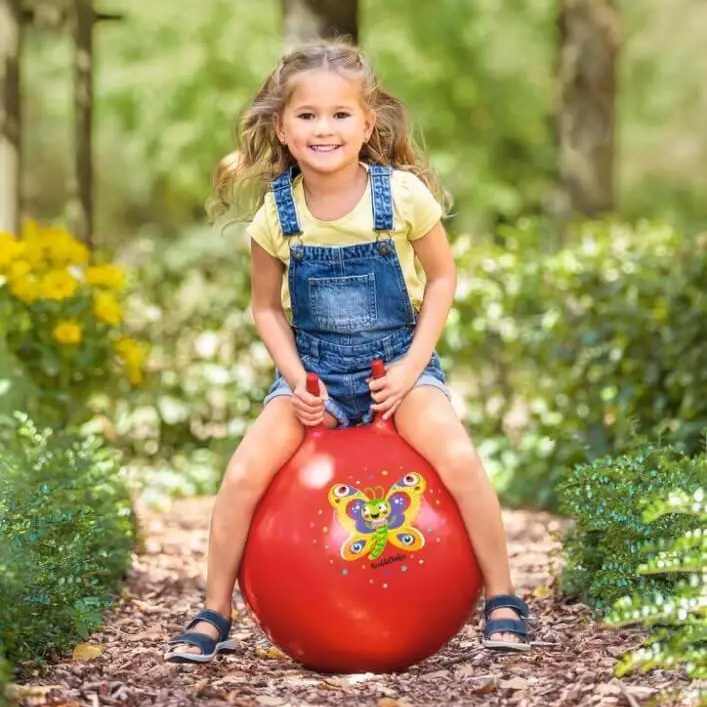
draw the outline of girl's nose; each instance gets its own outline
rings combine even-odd
[[[315,126],[315,133],[319,135],[326,135],[331,134],[331,124],[328,118],[323,117],[318,119]]]

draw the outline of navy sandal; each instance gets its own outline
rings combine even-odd
[[[199,611],[186,626],[184,632],[168,641],[167,645],[172,647],[165,652],[164,659],[170,662],[192,662],[203,663],[211,661],[218,653],[231,653],[235,651],[237,644],[236,639],[228,639],[231,627],[231,622],[215,611],[205,609]],[[219,632],[219,636],[216,640],[206,634],[199,632],[190,632],[189,629],[200,621],[208,623],[215,627]],[[179,644],[197,646],[202,653],[174,652],[174,646]]]
[[[491,649],[525,651],[531,648],[528,637],[527,622],[529,615],[529,609],[526,603],[513,595],[497,595],[486,600],[484,608],[484,621],[482,646]],[[500,608],[510,608],[518,614],[519,619],[497,619],[489,620],[489,615],[495,610]],[[521,637],[521,641],[517,642],[490,640],[490,636],[496,633],[514,633]]]

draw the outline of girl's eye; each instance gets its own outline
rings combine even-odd
[[[351,115],[347,112],[341,111],[339,111],[334,114],[334,118],[340,119],[349,117]]]
[[[314,116],[314,114],[310,112],[303,112],[298,115],[298,118],[306,120],[311,120]]]

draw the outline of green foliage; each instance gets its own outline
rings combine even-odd
[[[130,327],[139,337],[148,337],[152,345],[151,379],[133,400],[104,401],[119,441],[135,461],[132,469],[141,486],[149,486],[153,497],[213,492],[218,484],[226,462],[248,425],[259,411],[273,372],[271,359],[255,333],[250,314],[249,257],[246,240],[232,230],[224,236],[216,230],[198,229],[172,238],[169,244],[147,238],[137,240],[124,255],[136,272],[140,288],[129,299]]]
[[[695,452],[707,423],[707,398],[700,392],[707,389],[707,339],[704,328],[707,312],[704,284],[707,279],[707,240],[686,238],[667,226],[642,222],[633,227],[615,222],[587,222],[576,225],[560,249],[546,253],[544,246],[553,243],[554,235],[542,221],[521,220],[517,226],[499,229],[499,245],[476,244],[471,236],[459,235],[454,243],[459,275],[457,299],[447,325],[442,348],[454,384],[459,380],[468,402],[466,417],[497,483],[509,502],[555,506],[554,486],[568,468],[587,459],[623,451],[636,433],[663,436],[687,452]]]
[[[414,12],[408,0],[389,0],[385,3],[364,2],[361,14],[363,48],[368,51],[385,84],[406,102],[414,125],[418,128],[432,161],[455,198],[455,229],[480,229],[499,221],[512,221],[524,213],[537,213],[554,181],[554,144],[552,123],[556,4],[547,0],[509,5],[448,0],[415,4]]]
[[[100,626],[102,612],[115,596],[127,570],[134,537],[134,527],[129,496],[118,469],[115,455],[94,439],[82,439],[51,431],[39,431],[26,416],[18,414],[15,422],[3,421],[0,425],[0,597],[0,652],[13,662],[42,658],[51,653],[64,650]]]
[[[5,694],[5,686],[12,681],[13,673],[10,663],[0,655],[0,707],[5,707],[8,703]]]
[[[665,597],[674,591],[682,591],[679,575],[662,565],[675,553],[690,552],[704,543],[700,533],[695,535],[695,517],[681,513],[678,506],[672,506],[672,498],[684,494],[694,496],[707,477],[707,452],[689,458],[674,448],[647,445],[617,457],[606,456],[591,463],[576,466],[559,486],[562,502],[561,509],[576,521],[563,540],[567,560],[562,579],[563,590],[602,612],[626,594],[646,597],[655,594]],[[642,553],[652,550],[663,552],[639,574],[644,560]],[[686,569],[698,571],[689,562],[689,555],[679,560],[687,562]],[[656,506],[656,499],[669,498],[667,505]],[[704,568],[704,544],[701,556]]]
[[[643,513],[643,523],[654,524],[660,519],[682,514],[689,520],[689,529],[682,534],[668,538],[662,536],[648,545],[651,557],[637,568],[640,575],[659,575],[668,574],[676,578],[667,592],[637,593],[619,599],[606,619],[609,624],[617,626],[643,624],[652,630],[643,647],[624,655],[615,669],[619,677],[637,670],[646,671],[656,668],[683,669],[688,677],[694,680],[707,680],[707,504],[705,500],[705,488],[701,487],[691,494],[681,490],[671,493],[666,499],[661,495],[655,496]],[[702,698],[707,700],[707,690],[703,687]]]

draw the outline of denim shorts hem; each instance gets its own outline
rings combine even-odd
[[[451,393],[445,383],[432,373],[424,371],[420,376],[413,387],[430,386],[437,388],[451,401]],[[325,410],[331,414],[337,421],[339,427],[347,427],[352,425],[349,417],[340,403],[330,397],[325,404]],[[273,383],[267,396],[264,398],[263,405],[278,397],[285,396],[291,396],[294,394],[284,379],[278,376]],[[371,421],[372,415],[370,409],[361,417],[364,424]]]
[[[451,402],[451,393],[449,389],[445,384],[432,374],[424,372],[418,379],[413,388],[424,386],[431,386],[439,389]]]

